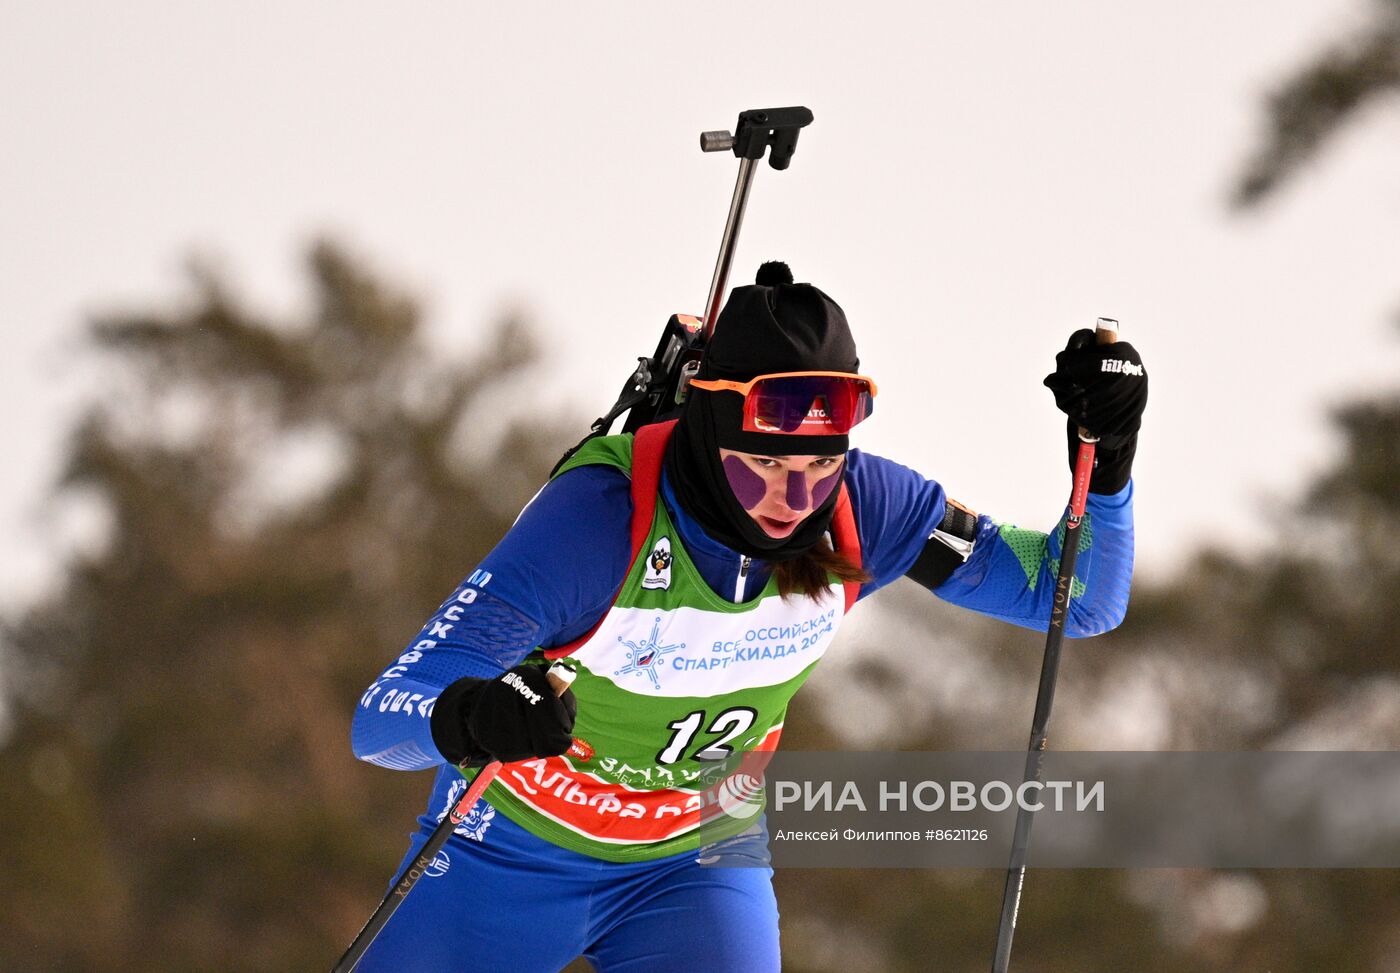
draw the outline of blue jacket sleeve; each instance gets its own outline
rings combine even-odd
[[[489,678],[520,663],[536,647],[563,644],[589,630],[609,607],[630,563],[630,490],[628,476],[612,467],[584,466],[553,479],[525,509],[511,530],[426,623],[414,641],[387,667],[361,697],[352,722],[352,747],[357,757],[380,766],[404,770],[426,769],[445,762],[432,741],[430,719],[438,694],[456,679],[468,676]]]
[[[862,586],[859,597],[863,599],[903,575],[911,568],[944,515],[946,500],[943,488],[937,483],[894,461],[858,450],[850,450],[847,459],[846,481],[856,519],[862,554],[862,567],[872,578]]]
[[[973,553],[934,593],[948,602],[1022,626],[1043,631],[1047,628],[1065,530],[1064,517],[1051,535],[995,522],[981,515]],[[1065,631],[1066,637],[1085,637],[1108,631],[1121,623],[1126,612],[1134,555],[1132,496],[1132,482],[1112,496],[1089,494]]]

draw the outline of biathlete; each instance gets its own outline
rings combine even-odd
[[[848,431],[871,414],[878,388],[860,372],[855,344],[840,306],[811,284],[794,284],[785,264],[769,263],[753,285],[733,289],[678,420],[589,441],[561,467],[501,541],[363,695],[353,717],[353,749],[358,758],[395,770],[439,769],[405,864],[464,790],[469,767],[500,759],[504,767],[361,961],[361,971],[494,971],[554,973],[582,954],[601,973],[763,973],[780,969],[778,917],[762,816],[701,826],[701,781],[713,762],[777,747],[788,701],[829,647],[851,605],[905,575],[948,602],[1029,628],[1046,629],[1060,544],[1056,536],[997,523],[949,500],[940,484],[894,462],[848,448]],[[1100,437],[1066,634],[1083,637],[1113,629],[1126,611],[1133,555],[1131,464],[1148,388],[1140,357],[1129,343],[1098,345],[1088,330],[1075,333],[1046,382],[1067,417],[1072,465],[1080,426]],[[557,698],[544,677],[549,660],[563,657],[577,670],[571,690]],[[727,861],[756,867],[706,867],[718,837]]]

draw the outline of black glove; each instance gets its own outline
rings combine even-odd
[[[1078,428],[1082,427],[1099,438],[1089,491],[1100,494],[1112,494],[1122,489],[1129,480],[1142,416],[1148,397],[1148,378],[1139,355],[1130,343],[1097,344],[1094,330],[1082,329],[1072,335],[1065,349],[1056,356],[1056,370],[1043,381],[1054,394],[1057,406],[1068,416],[1069,463],[1073,470],[1079,447]]]
[[[545,667],[527,664],[516,667],[491,680],[465,677],[452,683],[439,695],[431,717],[431,734],[440,753],[454,765],[480,766],[494,759],[505,762],[562,754],[570,747],[578,703],[571,689],[557,697],[547,680]]]

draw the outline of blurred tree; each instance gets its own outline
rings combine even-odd
[[[531,358],[519,326],[501,328],[471,366],[435,361],[420,341],[417,309],[325,244],[310,256],[317,301],[310,320],[294,327],[257,321],[208,271],[196,272],[197,300],[180,314],[125,316],[98,322],[94,336],[134,372],[86,416],[73,437],[66,486],[98,499],[111,518],[106,547],[73,561],[60,591],[6,625],[7,681],[15,687],[14,731],[0,755],[0,970],[293,970],[325,968],[376,903],[426,788],[425,775],[391,774],[351,761],[346,740],[352,702],[364,684],[509,524],[560,448],[514,429],[490,439],[475,425],[504,381]],[[1066,650],[1054,725],[1057,748],[1400,748],[1400,394],[1354,403],[1336,415],[1345,456],[1307,491],[1273,548],[1251,556],[1203,550],[1176,579],[1135,591],[1128,622],[1115,633]],[[1150,973],[1369,971],[1391,970],[1400,947],[1400,879],[1392,871],[1208,873],[1035,872],[1025,894],[1017,939],[1017,968],[1048,973],[1118,968]],[[907,586],[883,600],[897,609],[852,635],[797,699],[786,725],[790,748],[1021,748],[1026,740],[1041,638],[957,613]],[[792,872],[778,874],[787,967],[795,972],[985,970],[993,945],[1001,872]],[[1376,0],[1371,24],[1310,63],[1269,101],[1270,133],[1237,182],[1235,205],[1258,206],[1365,105],[1400,86],[1400,0]],[[1228,891],[1263,893],[1261,910],[1232,910]],[[898,721],[876,701],[900,693]]]
[[[1400,90],[1400,0],[1371,0],[1372,16],[1364,28],[1319,53],[1268,99],[1268,134],[1236,182],[1233,201],[1241,208],[1257,205],[1318,154],[1322,147],[1367,105]]]
[[[378,901],[428,787],[427,775],[391,774],[354,761],[348,750],[348,719],[363,687],[508,527],[563,446],[514,426],[501,429],[500,390],[535,354],[517,321],[472,340],[479,354],[472,363],[448,362],[424,346],[417,307],[328,243],[309,253],[315,301],[308,321],[292,324],[259,321],[208,270],[195,268],[196,299],[178,313],[121,315],[96,322],[92,335],[117,361],[72,439],[63,486],[101,504],[110,522],[101,551],[74,559],[54,596],[6,624],[7,679],[15,688],[13,733],[0,755],[0,875],[0,968],[9,971],[264,971],[326,968]]]

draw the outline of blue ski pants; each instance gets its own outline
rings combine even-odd
[[[556,973],[581,954],[601,973],[776,973],[780,968],[778,914],[768,859],[766,827],[761,822],[739,836],[701,850],[641,863],[613,863],[570,851],[536,837],[481,801],[408,895],[356,968],[358,973]],[[399,871],[416,856],[437,821],[425,816]]]

